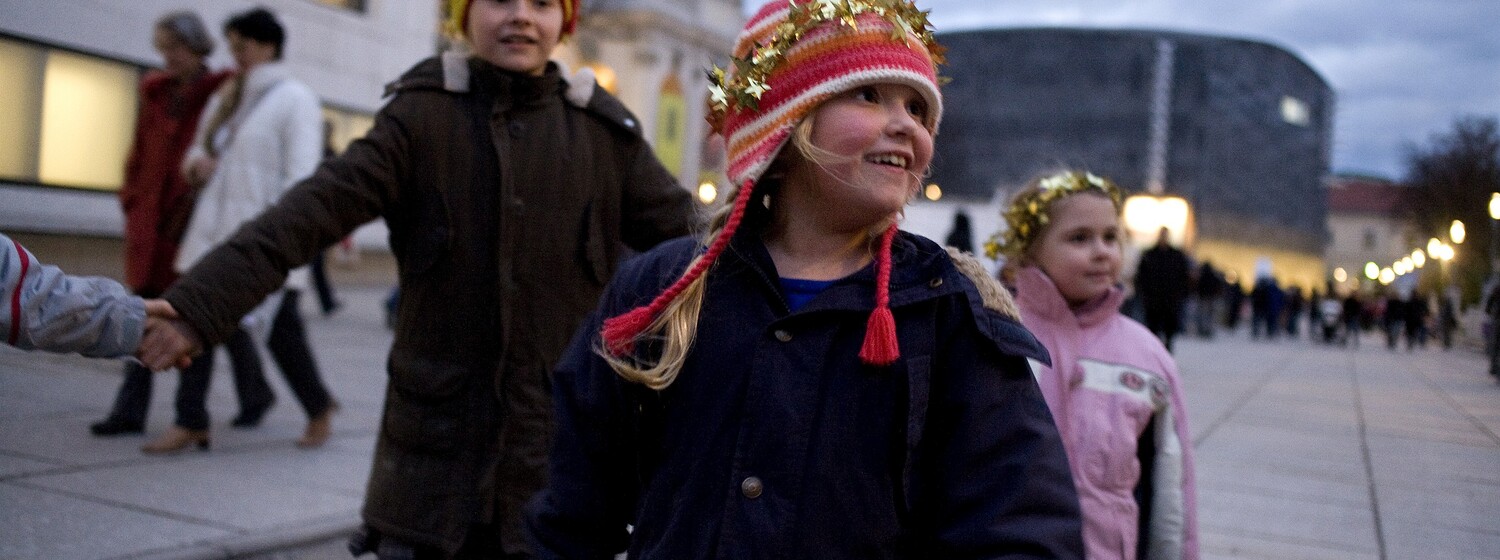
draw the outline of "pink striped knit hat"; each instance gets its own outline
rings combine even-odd
[[[630,354],[638,337],[690,284],[707,271],[735,233],[758,180],[780,153],[798,124],[821,103],[838,94],[864,85],[899,84],[910,86],[926,100],[928,108],[923,125],[936,134],[943,109],[935,67],[943,61],[942,49],[935,41],[925,13],[908,0],[772,0],[747,22],[735,45],[733,63],[727,71],[715,69],[711,77],[711,121],[727,140],[728,177],[740,187],[728,220],[703,255],[681,278],[647,305],[606,320],[601,334],[606,350],[617,356]],[[860,358],[869,365],[889,365],[899,357],[893,317],[889,308],[890,247],[897,229],[893,223],[882,235],[876,258],[876,307],[870,318]]]

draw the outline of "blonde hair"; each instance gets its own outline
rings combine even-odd
[[[680,374],[695,340],[705,294],[708,274],[704,273],[692,280],[630,344],[646,341],[660,342],[659,357],[643,358],[631,355],[617,356],[603,346],[602,341],[595,346],[595,351],[621,378],[644,385],[654,390],[661,390],[671,385]],[[789,140],[790,151],[784,146],[767,172],[757,184],[736,186],[715,211],[703,239],[704,246],[711,243],[725,228],[741,189],[752,188],[759,194],[768,195],[782,187],[785,168],[800,160],[819,165],[840,161],[847,157],[814,145],[811,136],[814,120],[810,113],[795,128]],[[758,204],[750,204],[756,215],[749,218],[756,227],[765,227],[767,208],[754,209]],[[873,244],[890,224],[884,222],[871,229],[868,240]],[[685,268],[689,271],[704,257],[699,254]]]
[[[629,356],[616,356],[598,342],[594,350],[618,375],[627,380],[644,385],[654,390],[661,390],[671,385],[681,371],[695,339],[708,277],[706,273],[694,279],[631,343],[647,340],[661,340],[660,355],[653,360]],[[739,195],[740,186],[734,189],[711,217],[708,230],[703,237],[703,244],[708,244],[722,232],[733,209],[733,202]],[[698,254],[685,269],[691,270],[704,256]]]

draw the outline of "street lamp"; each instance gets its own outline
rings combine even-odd
[[[1124,203],[1123,218],[1127,229],[1140,246],[1145,246],[1155,242],[1160,229],[1164,227],[1169,230],[1169,237],[1173,245],[1182,246],[1186,240],[1191,211],[1187,201],[1180,197],[1143,194],[1129,197]]]
[[[1500,268],[1500,192],[1494,192],[1491,196],[1488,208],[1491,221],[1491,237],[1489,245],[1489,254],[1491,266],[1491,271],[1485,285],[1487,289],[1493,288],[1500,272],[1497,268]],[[1481,294],[1481,298],[1488,297],[1487,293]]]

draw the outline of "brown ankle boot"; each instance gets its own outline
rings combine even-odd
[[[143,452],[149,454],[167,454],[176,453],[193,446],[200,450],[205,451],[209,449],[209,430],[191,430],[174,425],[168,431],[141,448]]]
[[[338,404],[330,404],[323,412],[309,420],[303,437],[296,442],[297,448],[310,449],[320,447],[331,437],[331,423],[332,417],[338,410]]]

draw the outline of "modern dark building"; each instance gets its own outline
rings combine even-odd
[[[933,179],[948,197],[973,201],[989,201],[998,190],[1010,192],[1038,174],[1065,167],[1086,168],[1109,177],[1132,193],[1153,191],[1185,198],[1193,209],[1195,230],[1190,247],[1196,252],[1243,263],[1246,272],[1257,254],[1276,260],[1278,276],[1304,276],[1289,269],[1308,269],[1310,284],[1321,274],[1321,255],[1328,241],[1326,192],[1322,185],[1329,167],[1334,95],[1325,80],[1303,61],[1283,48],[1257,41],[1173,32],[1061,28],[983,30],[942,34],[938,40],[947,47],[948,63],[940,71],[952,81],[945,86],[945,115],[935,158]]]

